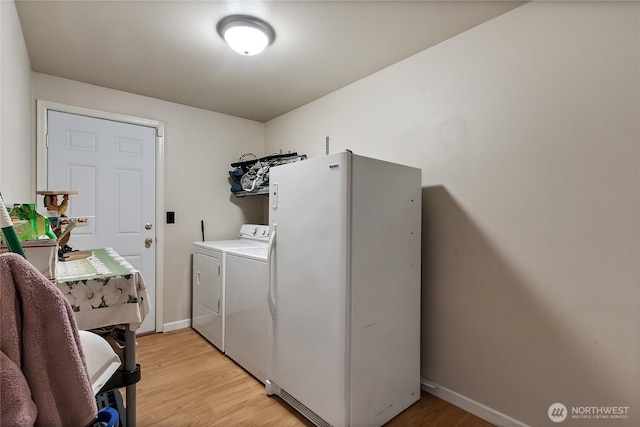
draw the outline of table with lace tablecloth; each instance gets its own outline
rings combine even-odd
[[[91,249],[91,257],[58,263],[56,273],[56,284],[70,302],[75,314],[77,324],[79,329],[92,329],[112,325],[129,325],[130,329],[136,330],[150,310],[150,302],[143,278],[139,271],[133,268],[127,261],[111,248]]]
[[[125,358],[123,365],[125,375],[134,374],[140,377],[140,367],[136,364],[135,347],[135,333],[151,308],[149,298],[142,275],[112,248],[92,249],[91,255],[85,258],[57,263],[55,283],[72,305],[78,329],[90,330],[112,326],[119,326],[125,329]],[[127,426],[135,427],[135,404],[136,394],[135,383],[126,385],[126,396]]]

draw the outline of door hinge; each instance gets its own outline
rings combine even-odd
[[[218,298],[217,304],[218,308],[218,313],[220,310],[220,301]]]
[[[221,273],[221,268],[219,264],[218,266],[218,275],[222,274]]]
[[[49,136],[47,133],[45,136],[45,148],[49,149]]]

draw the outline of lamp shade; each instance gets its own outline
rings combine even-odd
[[[220,36],[237,52],[243,55],[255,55],[263,51],[268,45],[272,43],[275,37],[275,33],[269,24],[257,18],[243,15],[233,15],[225,18],[220,21],[217,26],[217,30]]]

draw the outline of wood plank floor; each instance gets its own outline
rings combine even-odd
[[[142,370],[142,379],[137,385],[137,427],[215,426],[279,427],[312,426],[309,422],[277,397],[267,397],[262,384],[221,353],[191,328],[171,332],[137,337],[137,358]],[[419,401],[388,423],[387,427],[439,426],[448,427],[491,427],[489,423],[427,393],[423,392]]]

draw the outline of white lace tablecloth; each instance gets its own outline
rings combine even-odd
[[[56,285],[70,302],[75,314],[76,321],[79,329],[87,330],[115,325],[129,325],[130,329],[134,330],[138,328],[150,310],[151,306],[143,278],[139,271],[133,268],[127,261],[111,248],[93,249],[90,257],[83,259],[58,263],[56,277]]]

